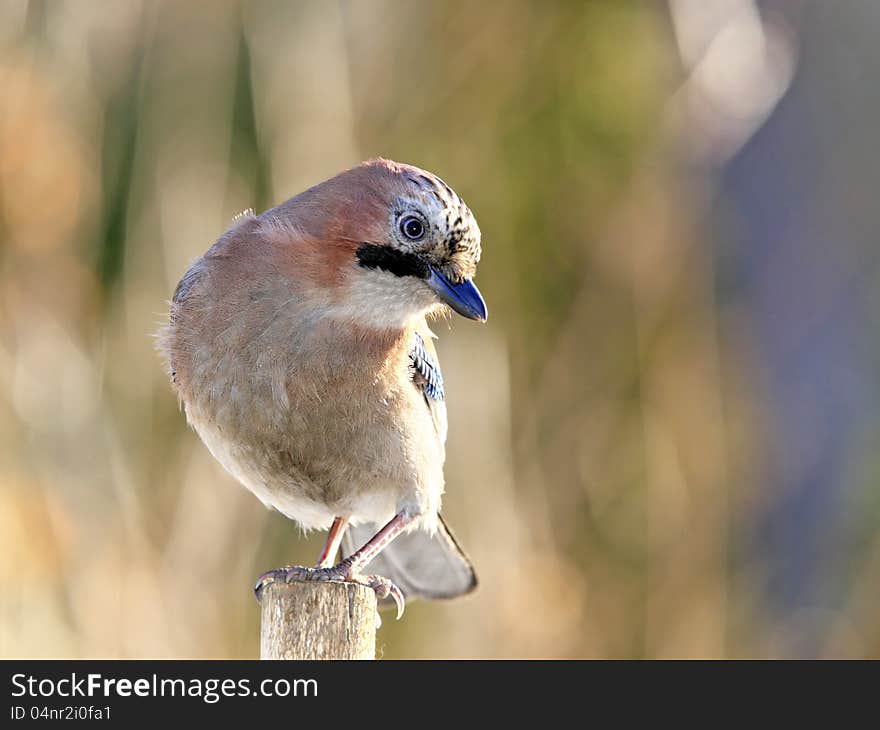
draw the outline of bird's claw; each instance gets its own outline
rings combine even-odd
[[[362,575],[351,571],[350,567],[343,563],[329,568],[311,568],[303,566],[288,566],[268,571],[260,576],[256,583],[254,590],[255,596],[259,603],[262,589],[267,585],[277,582],[287,583],[317,581],[326,582],[348,582],[368,587],[374,591],[378,599],[383,599],[390,596],[394,600],[397,610],[397,619],[402,618],[405,607],[405,599],[400,589],[391,581],[384,577],[376,575]]]
[[[355,582],[373,589],[379,599],[383,599],[389,596],[394,600],[397,612],[396,619],[398,620],[403,616],[405,608],[405,599],[401,590],[390,580],[381,576],[373,575],[367,576],[355,576]]]
[[[271,570],[264,573],[259,577],[254,587],[254,594],[259,603],[262,590],[268,585],[277,582],[289,583],[294,582],[303,582],[312,579],[309,574],[315,570],[304,566],[284,566],[286,567]]]

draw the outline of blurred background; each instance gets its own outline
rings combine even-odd
[[[445,512],[481,573],[479,592],[450,604],[413,603],[400,623],[387,618],[378,638],[383,657],[880,657],[880,367],[878,227],[880,4],[734,0],[647,2],[378,2],[100,2],[0,0],[0,657],[256,657],[260,616],[250,588],[260,572],[282,564],[314,561],[322,540],[269,511],[221,470],[185,423],[152,344],[178,278],[244,207],[264,209],[364,159],[381,155],[438,172],[469,202],[482,227],[484,252],[478,280],[493,313],[486,327],[459,320],[438,325],[450,416]]]

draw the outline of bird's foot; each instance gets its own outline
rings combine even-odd
[[[255,595],[259,602],[262,589],[267,585],[275,582],[288,583],[316,581],[327,582],[344,582],[353,583],[370,588],[375,592],[378,599],[383,599],[390,596],[395,602],[397,609],[397,619],[401,618],[404,612],[405,600],[401,591],[393,582],[384,577],[376,575],[363,575],[354,571],[345,560],[335,566],[327,568],[298,566],[288,566],[268,571],[258,579],[254,589]]]

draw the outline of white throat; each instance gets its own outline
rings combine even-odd
[[[398,277],[386,271],[361,269],[349,276],[343,287],[343,296],[333,304],[328,313],[331,318],[373,328],[403,328],[415,317],[423,316],[438,303],[436,298],[424,282],[412,276]]]

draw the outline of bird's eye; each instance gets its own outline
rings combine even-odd
[[[425,234],[425,228],[423,222],[418,218],[412,215],[404,217],[400,220],[399,227],[402,234],[408,239],[416,241],[422,239]]]

